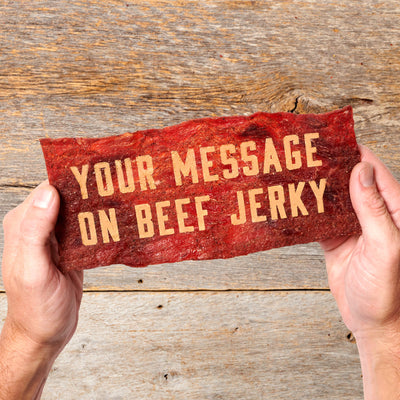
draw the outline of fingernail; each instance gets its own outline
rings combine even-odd
[[[361,185],[367,188],[368,187],[370,187],[375,184],[374,171],[372,164],[366,163],[366,165],[361,170],[359,174],[359,177]]]
[[[53,198],[53,193],[51,190],[41,189],[36,192],[34,196],[33,203],[34,206],[43,209],[47,209],[51,203]]]

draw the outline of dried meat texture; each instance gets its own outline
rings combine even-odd
[[[360,233],[360,228],[349,198],[349,178],[351,170],[361,159],[356,141],[351,106],[330,113],[297,115],[286,113],[257,113],[251,116],[212,118],[189,121],[176,126],[142,131],[104,138],[41,139],[50,183],[58,189],[61,197],[61,208],[56,228],[60,257],[59,267],[64,271],[85,269],[120,263],[136,267],[184,260],[228,258],[278,247],[323,240],[329,238]]]

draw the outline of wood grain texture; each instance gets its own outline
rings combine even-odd
[[[204,2],[112,2],[92,1],[84,3],[76,1],[2,2],[0,18],[0,123],[2,127],[0,158],[2,170],[0,184],[36,184],[46,176],[42,157],[37,139],[44,136],[102,136],[151,127],[160,127],[199,117],[244,114],[262,111],[322,112],[350,104],[355,108],[357,135],[360,142],[371,146],[390,166],[395,166],[399,142],[397,133],[400,84],[394,77],[399,70],[399,10],[396,0],[384,2],[366,1],[361,8],[356,3],[342,2],[317,3],[311,1],[245,2],[208,1]]]
[[[400,48],[400,6],[397,0],[352,2],[348,1],[318,2],[311,0],[245,1],[91,1],[0,1],[0,217],[24,199],[30,189],[47,177],[38,139],[42,137],[104,136],[148,128],[158,128],[195,118],[226,115],[251,114],[258,111],[326,112],[349,104],[353,107],[357,140],[373,149],[400,179],[399,152]],[[327,285],[323,258],[317,244],[269,251],[231,260],[157,266],[138,270],[115,265],[86,272],[85,291],[105,291],[105,293],[86,293],[79,331],[56,364],[46,387],[44,399],[279,399],[361,399],[361,381],[355,346],[346,340],[346,333],[329,294],[304,289],[325,289]],[[5,294],[0,295],[0,315],[6,315]],[[286,294],[279,291],[288,289],[299,290]]]
[[[44,400],[126,399],[133,400],[151,399],[164,400],[221,399],[225,400],[284,399],[362,400],[362,386],[356,346],[347,339],[348,332],[341,322],[330,293],[322,292],[289,293],[251,292],[225,293],[117,293],[85,294],[77,333],[56,362],[49,377],[43,396]],[[5,308],[5,295],[0,295],[0,310]]]

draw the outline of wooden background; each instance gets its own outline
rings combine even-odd
[[[157,128],[200,117],[247,114],[259,111],[323,112],[350,104],[354,107],[357,140],[373,149],[400,179],[399,159],[400,41],[400,5],[398,0],[374,1],[199,1],[122,1],[79,0],[1,1],[0,9],[0,217],[23,200],[30,190],[47,177],[38,139],[42,137],[105,136],[152,127]],[[338,399],[362,399],[362,382],[356,346],[342,321],[329,291],[322,254],[316,243],[269,251],[223,261],[188,262],[132,269],[120,265],[88,271],[78,332],[54,365],[44,392],[43,399]],[[4,321],[7,300],[1,285],[0,316]]]

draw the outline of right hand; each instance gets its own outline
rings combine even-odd
[[[362,367],[365,400],[396,400],[400,398],[400,185],[381,161],[365,147],[360,147],[362,162],[355,166],[352,172],[350,182],[350,192],[352,203],[362,228],[362,235],[328,240],[321,243],[325,253],[329,284],[337,303],[344,322],[353,333],[356,339]]]

